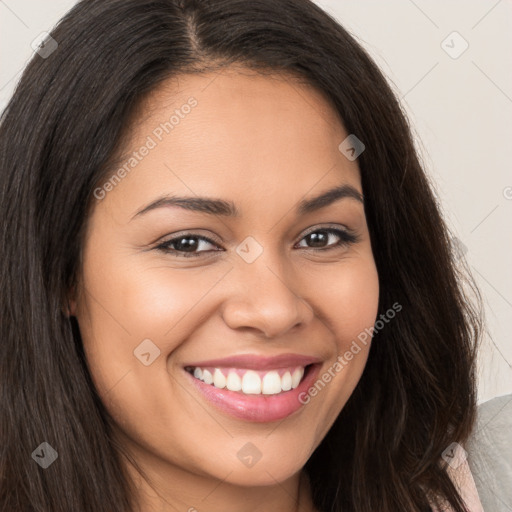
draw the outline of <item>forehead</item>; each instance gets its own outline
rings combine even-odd
[[[262,75],[247,69],[225,69],[219,72],[179,75],[165,81],[141,103],[115,170],[123,165],[130,171],[110,196],[114,198],[123,189],[125,198],[134,203],[144,202],[163,192],[171,192],[237,198],[265,195],[276,200],[288,194],[299,198],[321,180],[320,189],[344,181],[359,186],[358,165],[343,156],[337,146],[348,136],[336,111],[320,91],[288,75]]]
[[[252,148],[263,145],[276,150],[275,156],[290,156],[288,149],[298,153],[301,148],[322,150],[326,147],[332,149],[333,141],[337,143],[345,131],[337,112],[323,93],[298,78],[284,74],[262,74],[243,68],[228,68],[216,72],[178,75],[165,81],[144,100],[139,109],[139,117],[131,127],[131,142],[143,142],[149,133],[159,145],[164,145],[178,154],[181,148],[203,149],[213,156],[220,150],[227,147],[232,151],[238,148],[246,154]]]
[[[260,72],[242,67],[231,66],[217,71],[180,74],[168,79],[147,96],[143,104],[147,111],[158,117],[158,110],[167,107],[171,109],[177,108],[192,95],[196,97],[205,116],[220,107],[224,108],[226,116],[248,114],[254,114],[245,120],[257,119],[272,119],[274,114],[283,114],[300,109],[310,122],[317,118],[332,126],[341,123],[331,102],[323,92],[307,83],[304,78],[277,71]],[[265,110],[259,110],[263,106],[267,106]]]

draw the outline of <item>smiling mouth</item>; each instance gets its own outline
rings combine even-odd
[[[198,380],[202,382],[213,386],[218,389],[225,389],[245,395],[273,395],[282,394],[298,387],[308,373],[313,364],[303,366],[296,366],[272,369],[265,371],[258,371],[250,369],[238,368],[198,367],[188,366],[184,369]]]

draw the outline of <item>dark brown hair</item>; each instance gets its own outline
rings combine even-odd
[[[79,269],[81,244],[96,184],[113,172],[107,164],[120,147],[122,136],[144,98],[165,80],[180,73],[213,70],[235,64],[263,72],[277,71],[300,77],[326,95],[349,133],[355,134],[367,146],[359,159],[366,215],[380,283],[379,315],[398,302],[404,308],[388,326],[375,334],[364,374],[337,420],[305,466],[311,481],[315,505],[323,512],[429,511],[427,496],[445,497],[456,512],[466,510],[440,456],[451,442],[466,442],[475,416],[475,353],[482,326],[479,312],[462,290],[465,281],[480,298],[469,273],[461,271],[434,193],[418,159],[405,116],[383,75],[354,38],[310,0],[84,0],[75,5],[50,34],[59,46],[49,56],[33,55],[0,121],[0,396],[0,510],[36,512],[124,512],[135,510],[131,485],[122,469],[121,451],[112,439],[109,416],[98,397],[86,365],[77,323],[63,314],[62,307]],[[58,450],[58,461],[43,471],[30,455],[44,440]]]

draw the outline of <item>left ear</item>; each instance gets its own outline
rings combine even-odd
[[[66,304],[63,308],[63,312],[66,317],[76,316],[77,307],[75,295],[76,295],[76,287],[72,286],[68,293],[66,297]]]

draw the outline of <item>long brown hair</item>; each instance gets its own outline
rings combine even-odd
[[[107,164],[119,147],[123,132],[143,99],[163,81],[182,72],[200,72],[238,63],[258,71],[275,70],[297,76],[324,93],[350,133],[355,134],[366,146],[359,160],[367,221],[380,283],[379,315],[398,302],[403,309],[386,328],[376,332],[364,373],[343,411],[304,468],[311,480],[314,503],[322,512],[429,511],[427,496],[445,497],[456,512],[465,512],[464,504],[448,476],[440,454],[453,442],[464,443],[472,428],[475,412],[475,351],[482,327],[480,314],[462,288],[466,282],[480,299],[469,272],[460,271],[433,189],[420,165],[405,117],[385,78],[363,49],[341,25],[309,0],[82,0],[52,30],[46,55],[35,55],[26,68],[0,123],[0,408],[0,509],[5,511],[124,512],[135,510],[132,488],[122,468],[120,450],[111,437],[109,416],[99,399],[88,373],[77,323],[63,314],[62,307],[80,265],[79,257],[95,184],[113,172]],[[32,460],[31,453],[44,441],[58,450],[58,461],[44,471]]]

